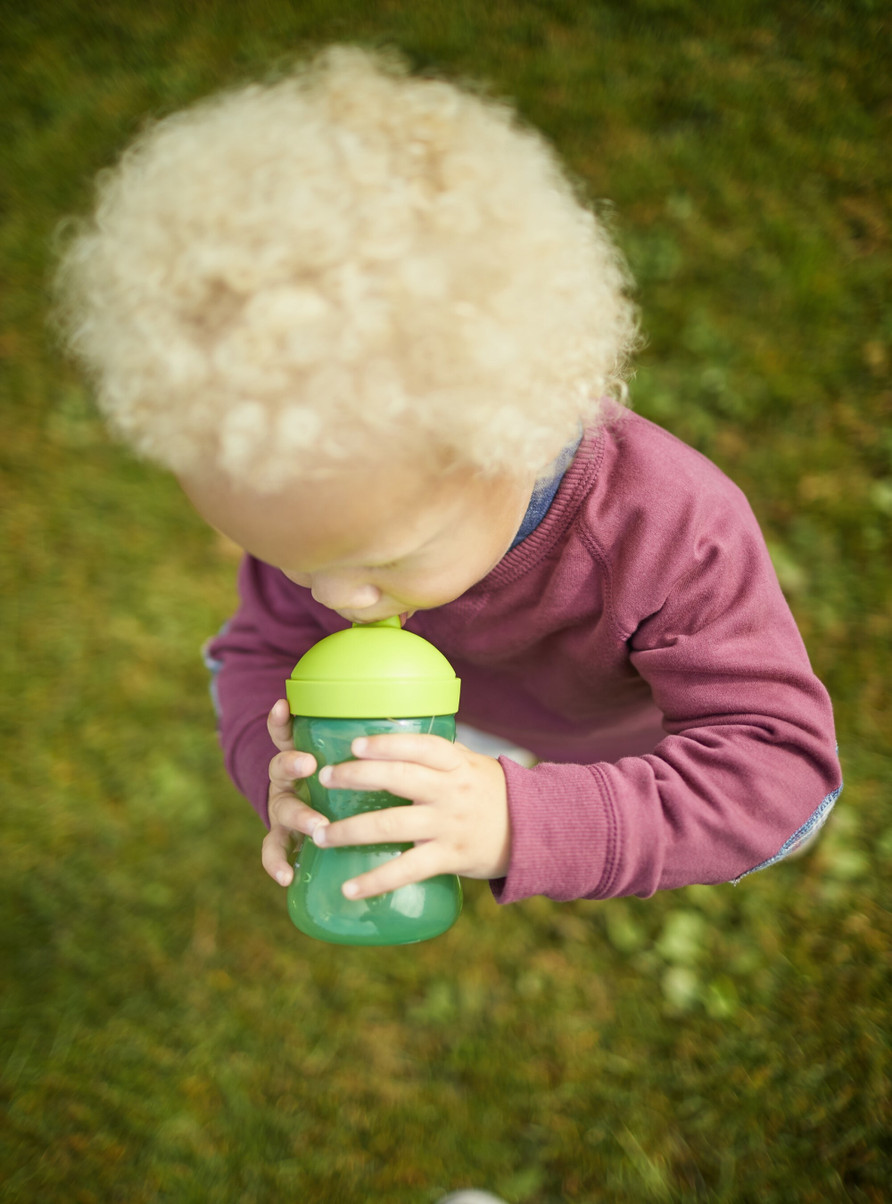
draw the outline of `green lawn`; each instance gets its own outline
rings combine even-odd
[[[715,5],[686,0],[443,0],[145,1],[0,2],[0,482],[2,606],[3,1093],[0,1199],[31,1204],[311,1202],[429,1204],[448,1188],[477,1184],[520,1204],[696,1200],[776,1204],[889,1199],[892,786],[890,689],[892,468],[889,19],[880,0],[745,0]],[[198,647],[233,608],[235,560],[189,510],[171,481],[107,441],[80,379],[55,351],[45,325],[53,232],[61,218],[88,206],[92,175],[111,161],[144,119],[333,39],[395,43],[420,66],[487,80],[551,136],[593,197],[612,201],[616,233],[635,271],[648,341],[632,391],[635,406],[708,453],[750,493],[815,665],[833,694],[848,786],[818,851],[741,883],[608,903],[494,905],[485,884],[468,883],[465,916],[445,938],[412,949],[352,950],[309,942],[288,924],[282,894],[259,869],[260,825],[221,769]]]

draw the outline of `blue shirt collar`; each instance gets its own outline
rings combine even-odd
[[[560,486],[562,480],[582,440],[581,434],[574,442],[565,447],[553,464],[550,475],[535,486],[527,510],[520,527],[511,545],[511,550],[531,534],[541,523],[548,511]]]

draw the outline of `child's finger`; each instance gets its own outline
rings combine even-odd
[[[294,834],[311,835],[329,823],[326,818],[290,793],[270,786],[269,808],[270,830],[262,843],[261,860],[265,870],[281,885],[288,885],[293,877],[293,869],[289,856]]]
[[[293,878],[293,868],[290,864],[288,855],[291,842],[291,837],[288,831],[277,824],[270,829],[263,841],[261,852],[261,861],[264,869],[279,885],[287,886]]]
[[[418,845],[370,871],[343,884],[342,893],[349,899],[367,898],[389,892],[409,884],[423,881],[438,874],[450,871],[442,863],[442,856],[432,843]]]
[[[276,754],[271,760],[269,766],[269,778],[273,786],[283,791],[289,791],[296,780],[307,778],[316,770],[316,762],[312,755],[289,748]]]
[[[325,788],[374,792],[385,791],[398,797],[421,803],[437,802],[448,793],[451,785],[448,775],[415,762],[363,759],[325,766],[320,772],[319,781]]]
[[[268,732],[276,747],[282,752],[293,748],[293,742],[290,709],[286,699],[279,699],[270,710],[267,721]]]
[[[306,791],[305,780],[316,770],[316,761],[311,755],[295,750],[289,743],[270,760],[268,806],[270,830],[263,843],[261,857],[264,868],[280,885],[287,886],[294,877],[289,855],[294,832],[309,835],[328,822],[326,817],[308,805],[298,794]],[[277,703],[270,713],[269,726],[271,737],[277,720]]]
[[[297,832],[303,835],[311,835],[321,826],[325,826],[329,822],[325,816],[310,806],[291,791],[283,791],[271,786],[269,794],[268,814],[271,828],[278,826],[290,832]]]
[[[438,836],[442,828],[442,821],[429,806],[411,806],[403,805],[375,811],[364,812],[323,826],[325,831],[315,830],[314,839],[319,846],[324,848],[358,845],[426,842]]]
[[[461,763],[462,755],[467,752],[464,746],[435,735],[412,733],[389,733],[368,737],[358,737],[352,742],[351,750],[355,756],[371,760],[411,762],[444,772],[455,768]]]
[[[294,877],[291,855],[293,840],[291,831],[279,825],[274,825],[264,839],[261,852],[261,862],[266,872],[281,886],[288,886]]]

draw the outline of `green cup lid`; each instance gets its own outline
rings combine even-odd
[[[300,659],[285,687],[292,715],[311,717],[350,718],[392,718],[452,714],[458,710],[460,683],[447,659],[425,639],[401,628],[399,618],[394,617],[379,622],[355,625],[322,639]]]

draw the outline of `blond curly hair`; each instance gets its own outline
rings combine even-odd
[[[183,475],[209,463],[237,481],[272,489],[297,473],[307,477],[390,444],[421,455],[426,448],[487,474],[541,472],[581,425],[596,423],[606,396],[622,398],[628,357],[637,337],[635,315],[622,258],[540,134],[522,126],[509,106],[472,88],[412,75],[396,54],[336,45],[280,80],[226,91],[149,126],[112,169],[99,176],[94,213],[68,233],[57,277],[60,321],[69,347],[94,379],[100,407],[114,430],[140,453]]]

